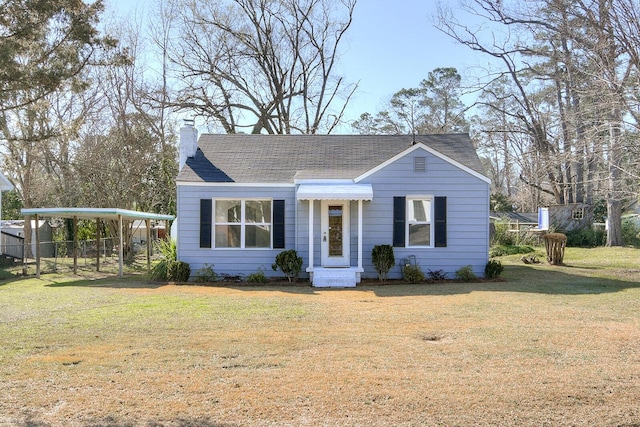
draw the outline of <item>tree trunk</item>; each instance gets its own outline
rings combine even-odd
[[[607,217],[606,221],[607,227],[607,233],[606,246],[623,246],[621,212],[622,214],[622,204],[620,200],[608,199],[607,202]]]

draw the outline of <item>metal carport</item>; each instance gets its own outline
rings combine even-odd
[[[116,220],[118,224],[119,254],[119,277],[123,277],[123,220],[142,219],[146,221],[147,229],[147,269],[150,270],[150,262],[151,244],[149,236],[151,220],[171,221],[175,217],[171,215],[159,214],[114,208],[82,208],[70,207],[68,208],[34,208],[22,209],[21,213],[26,216],[34,216],[36,223],[40,217],[61,218],[69,218],[73,219],[75,229],[78,219],[95,219],[98,223],[102,220]],[[40,245],[38,228],[36,227],[35,233],[36,241],[36,277],[40,278]],[[77,233],[74,233],[74,274],[77,274]],[[100,258],[98,250],[97,265],[98,272],[100,268]],[[99,232],[97,238],[99,242]],[[169,228],[167,225],[167,232]]]

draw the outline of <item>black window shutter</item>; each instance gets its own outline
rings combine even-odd
[[[434,216],[434,233],[435,247],[447,247],[447,212],[446,197],[435,197]]]
[[[398,197],[394,197],[393,216],[393,247],[405,247],[405,228],[406,206],[406,198],[402,196]]]
[[[212,199],[200,199],[200,248],[211,248],[212,238]]]
[[[285,248],[285,200],[273,200],[273,248]]]

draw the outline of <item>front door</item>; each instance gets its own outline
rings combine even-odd
[[[321,241],[322,263],[322,267],[348,267],[350,264],[350,234],[349,225],[350,221],[349,208],[349,201],[322,201],[321,234]]]

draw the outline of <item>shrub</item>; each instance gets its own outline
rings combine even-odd
[[[533,247],[525,245],[526,246],[518,245],[499,245],[491,248],[489,252],[489,256],[492,257],[508,255],[523,254],[534,252],[535,250]]]
[[[268,282],[268,279],[264,273],[265,272],[261,269],[260,269],[255,273],[250,274],[247,278],[247,282],[250,283],[264,283]]]
[[[418,265],[406,264],[408,265],[403,266],[402,271],[404,280],[405,280],[411,283],[417,283],[424,282],[425,278],[424,274]]]
[[[290,282],[294,281],[295,282],[302,267],[303,261],[302,257],[298,256],[296,250],[290,249],[292,250],[286,250],[280,253],[276,257],[275,262],[272,266],[272,268],[275,272],[279,268],[285,275]]]
[[[197,270],[194,275],[194,281],[198,283],[210,283],[216,281],[218,276],[213,269],[213,265],[210,265],[206,262],[203,267]]]
[[[625,218],[622,222],[622,235],[623,241],[625,245],[629,245],[640,249],[640,226],[634,218]]]
[[[585,229],[573,230],[565,233],[567,240],[566,245],[569,247],[577,247],[590,248],[602,246],[606,243],[606,232],[603,230],[594,230],[590,228],[583,228]]]
[[[177,246],[175,240],[163,239],[158,241],[156,248],[161,256],[161,260],[151,269],[151,277],[153,280],[164,281],[169,280],[169,265],[177,261]]]
[[[180,282],[187,282],[189,279],[191,273],[191,269],[189,264],[185,262],[181,261],[175,261],[168,264],[167,277],[169,281]]]
[[[502,265],[500,261],[494,260],[489,260],[485,266],[484,272],[485,278],[492,279],[498,278],[504,270],[504,266]]]
[[[395,259],[392,245],[375,245],[372,250],[372,261],[376,269],[380,281],[386,281],[387,279],[388,273],[395,264]]]
[[[494,221],[495,230],[491,238],[491,245],[511,245],[515,244],[513,237],[513,235],[509,230],[509,225],[508,221],[504,220],[500,220],[495,222]]]
[[[442,281],[446,279],[446,274],[447,273],[442,270],[438,270],[434,271],[432,270],[428,270],[428,275],[430,280],[435,281]]]
[[[477,278],[472,269],[472,265],[468,265],[462,267],[455,272],[456,278],[461,281],[466,282],[468,282],[476,280]]]

